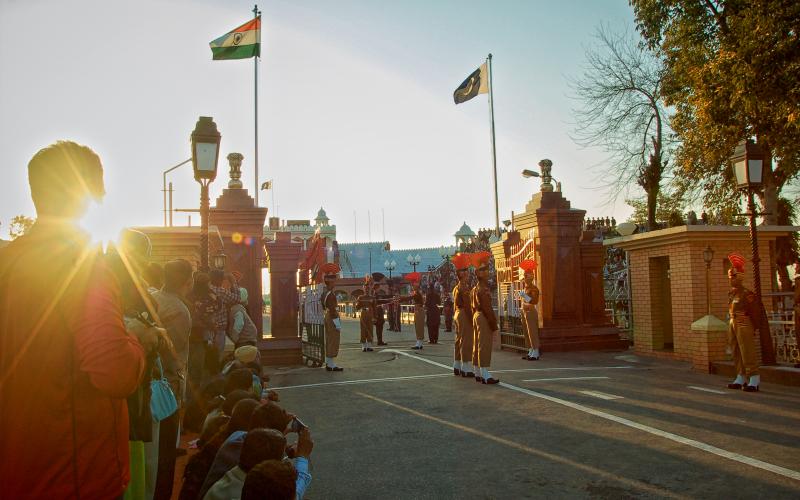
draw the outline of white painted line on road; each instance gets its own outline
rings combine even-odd
[[[589,376],[587,377],[568,377],[550,378],[528,379],[522,381],[525,382],[532,382],[553,381],[576,380],[603,379],[609,379],[609,377],[601,376]]]
[[[451,374],[432,374],[430,375],[422,375],[398,377],[393,377],[373,379],[366,379],[328,382],[290,386],[275,387],[271,387],[268,389],[278,390],[304,388],[337,385],[347,385],[371,383],[396,381],[420,379],[435,378],[454,376]]]
[[[717,394],[723,395],[727,394],[727,392],[721,391],[715,389],[711,389],[698,386],[687,386],[688,388],[699,391]]]
[[[592,415],[608,420],[654,435],[710,453],[721,457],[783,476],[800,482],[800,472],[716,447],[712,445],[652,427],[580,404],[506,383],[500,381],[499,386],[531,396],[549,401]],[[393,351],[449,370],[453,369],[446,365],[414,356],[398,351]]]
[[[518,372],[541,371],[557,371],[561,370],[568,371],[583,371],[609,369],[627,369],[636,368],[638,367],[627,365],[622,366],[605,366],[583,367],[559,367],[539,368],[517,369],[508,369],[492,370],[492,373],[505,373]]]
[[[582,394],[594,397],[605,400],[609,400],[624,399],[624,397],[605,393],[597,391],[582,390],[584,391],[578,391]]]

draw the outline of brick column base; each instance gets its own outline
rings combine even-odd
[[[691,329],[692,333],[689,348],[693,369],[708,373],[712,372],[711,364],[716,361],[724,361],[729,356],[725,353],[727,340],[728,324],[724,322],[712,315],[707,315],[691,324]]]

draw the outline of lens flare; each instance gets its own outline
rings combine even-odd
[[[244,238],[242,234],[238,232],[234,232],[231,237],[233,243],[236,244],[241,244]]]
[[[79,228],[87,232],[93,245],[101,245],[104,251],[105,251],[110,243],[118,244],[122,228],[120,224],[106,208],[100,203],[92,202],[89,207],[85,215],[78,223]]]

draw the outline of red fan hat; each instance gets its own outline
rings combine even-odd
[[[532,259],[527,259],[520,262],[519,267],[522,270],[527,273],[532,273],[537,269],[538,265],[536,261]]]
[[[484,252],[480,252],[472,254],[472,263],[475,268],[478,269],[488,268],[488,264],[491,257],[491,253],[485,251]]]
[[[421,273],[419,272],[414,272],[404,275],[404,279],[409,282],[413,284],[417,284],[420,282],[421,278]]]
[[[468,269],[471,263],[471,259],[470,254],[459,253],[452,257],[452,261],[457,271],[462,271]]]
[[[335,263],[326,263],[322,265],[321,269],[324,274],[324,278],[336,278],[340,271],[340,267]]]
[[[745,272],[744,265],[745,267],[745,258],[740,254],[735,252],[728,255],[728,258],[732,266],[732,269],[738,274]]]

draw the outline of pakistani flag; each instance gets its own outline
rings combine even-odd
[[[489,79],[486,62],[477,69],[455,90],[453,95],[455,104],[459,104],[467,101],[479,94],[485,94],[489,92]]]
[[[209,43],[213,56],[213,60],[222,60],[252,58],[260,55],[260,29],[261,20],[259,16],[227,33]]]

